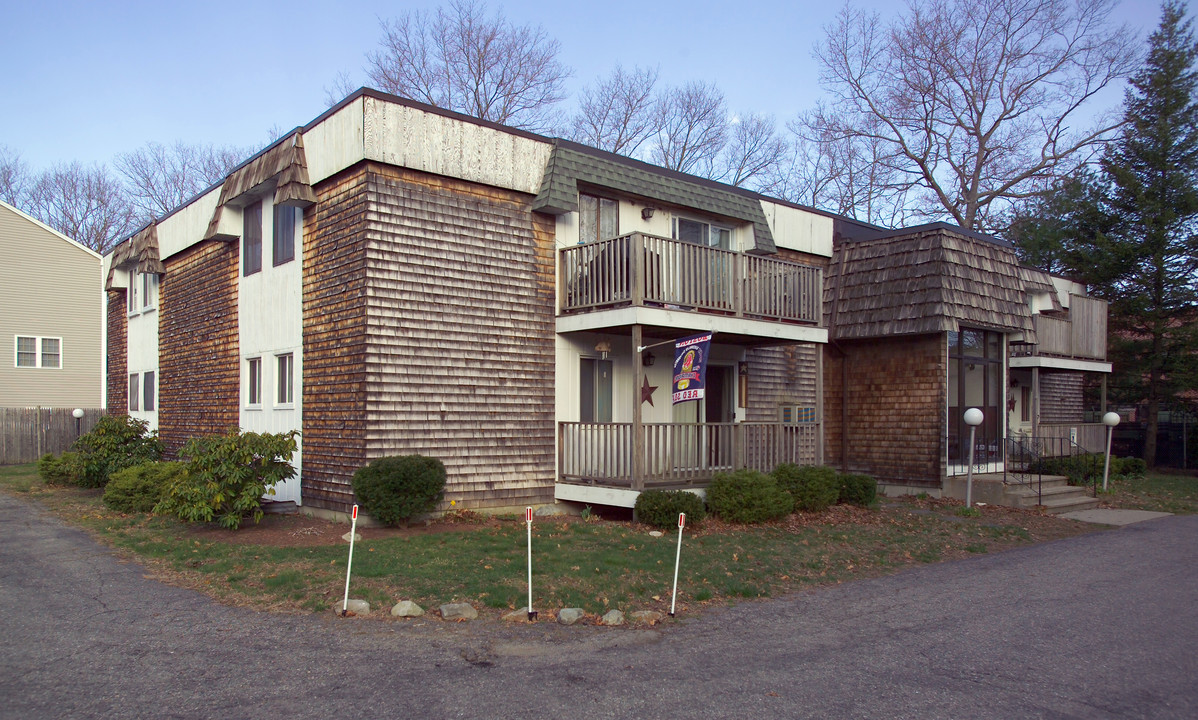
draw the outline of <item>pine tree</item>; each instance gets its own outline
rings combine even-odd
[[[1102,169],[1109,182],[1105,208],[1111,223],[1110,231],[1093,248],[1098,251],[1092,258],[1099,293],[1111,301],[1112,357],[1119,375],[1145,403],[1147,416],[1146,463],[1154,465],[1159,410],[1193,382],[1192,368],[1198,353],[1198,111],[1194,93],[1198,87],[1198,50],[1181,2],[1168,0],[1163,4],[1161,24],[1149,39],[1149,51],[1143,68],[1132,78],[1125,99],[1125,125],[1102,159]]]

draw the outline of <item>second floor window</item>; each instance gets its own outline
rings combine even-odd
[[[243,276],[248,276],[262,270],[262,203],[258,202],[246,207],[243,212]]]
[[[585,243],[617,237],[619,233],[618,222],[618,201],[584,194],[579,194],[579,243]]]
[[[277,266],[295,259],[295,244],[296,230],[300,227],[301,209],[291,206],[275,205],[273,216],[273,236],[272,251],[273,265]]]
[[[732,232],[731,228],[713,224],[703,221],[680,217],[675,219],[673,230],[674,239],[696,244],[722,249],[732,249]]]
[[[130,281],[127,293],[128,310],[131,314],[155,308],[158,288],[158,276],[153,273],[142,273],[130,270]]]
[[[19,368],[62,368],[62,361],[61,338],[54,338],[27,336],[16,336],[15,366]]]

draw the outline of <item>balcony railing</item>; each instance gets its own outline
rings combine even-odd
[[[562,312],[590,311],[631,304],[790,322],[818,323],[821,319],[822,269],[768,257],[739,253],[638,233],[563,249],[561,253]]]
[[[747,468],[768,472],[781,463],[814,464],[817,457],[818,423],[786,425],[776,423],[712,423],[706,424],[646,423],[641,426],[641,444],[644,454],[643,463],[634,462],[634,425],[630,423],[570,423],[559,423],[559,478],[563,481],[642,490],[658,487],[703,486],[718,472]]]
[[[1039,315],[1033,316],[1038,344],[1013,346],[1016,355],[1044,356],[1105,361],[1107,346],[1107,303],[1102,300],[1073,295],[1068,319]]]

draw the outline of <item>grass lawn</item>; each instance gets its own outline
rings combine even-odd
[[[1198,512],[1198,475],[1174,471],[1169,473],[1152,471],[1142,478],[1125,478],[1119,477],[1111,479],[1110,492],[1101,496],[1105,505],[1122,508],[1166,512],[1177,514],[1190,514]]]
[[[677,612],[693,612],[705,606],[780,595],[809,587],[894,572],[913,565],[960,558],[1091,531],[1093,526],[1026,511],[987,506],[976,517],[959,515],[959,501],[908,498],[869,509],[838,506],[822,513],[798,514],[776,524],[749,527],[731,526],[712,520],[684,533]],[[0,467],[0,490],[40,503],[52,513],[91,532],[99,540],[132,555],[163,581],[199,589],[223,602],[288,611],[322,611],[341,605],[348,546],[337,538],[349,526],[324,527],[327,543],[303,542],[304,533],[321,531],[321,521],[303,516],[267,517],[264,531],[251,525],[237,531],[186,525],[165,518],[112,512],[101,503],[99,491],[44,486],[32,465]],[[465,601],[493,617],[526,605],[526,528],[522,518],[473,518],[466,521],[412,532],[369,530],[355,546],[351,596],[367,600],[380,618],[400,599],[413,600],[428,609],[450,601]],[[668,611],[678,533],[652,537],[648,526],[624,522],[539,517],[533,524],[534,606],[544,618],[561,607],[582,607],[592,620],[608,609]],[[1157,479],[1142,488],[1120,487],[1107,498],[1153,498],[1168,490],[1167,503],[1194,509],[1193,477],[1174,486]],[[268,529],[274,541],[260,543]]]

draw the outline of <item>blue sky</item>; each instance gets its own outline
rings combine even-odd
[[[327,108],[326,92],[340,72],[348,72],[356,85],[365,83],[364,60],[380,39],[379,17],[394,17],[405,9],[435,9],[437,2],[382,2],[363,0],[268,2],[73,2],[0,0],[0,84],[0,143],[18,152],[34,171],[67,161],[107,162],[150,141],[265,146],[271,127],[286,129],[309,122]],[[725,94],[731,111],[772,113],[781,124],[822,97],[811,49],[840,7],[838,0],[786,2],[628,1],[549,3],[510,0],[501,4],[511,22],[540,24],[561,43],[561,59],[574,70],[572,92],[619,64],[658,67],[663,84],[680,84],[694,79],[714,82]],[[1118,16],[1144,38],[1159,22],[1158,0],[1122,0]],[[861,0],[857,4],[889,9],[894,2]],[[1107,105],[1118,106],[1122,94],[1111,92]]]

